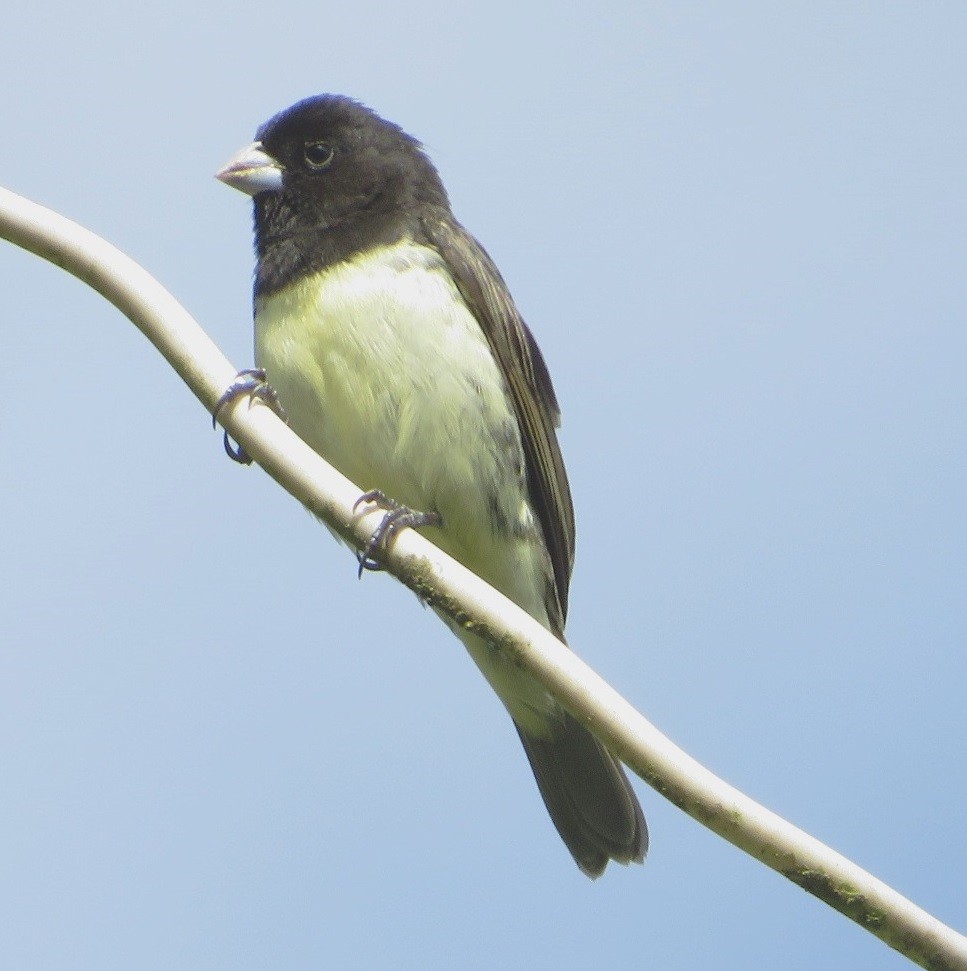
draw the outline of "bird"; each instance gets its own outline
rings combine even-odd
[[[215,177],[253,198],[256,264],[254,280],[255,363],[296,434],[386,510],[386,516],[360,565],[377,567],[378,547],[402,526],[420,527],[421,533],[512,600],[563,641],[575,540],[574,516],[568,480],[556,434],[561,412],[543,355],[494,263],[477,240],[456,220],[439,174],[419,141],[354,98],[325,93],[307,98],[271,117]],[[644,862],[649,834],[640,804],[619,760],[544,688],[483,638],[442,616],[470,654],[513,720],[550,818],[581,871],[596,879],[610,862]]]

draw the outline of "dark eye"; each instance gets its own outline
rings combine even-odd
[[[303,156],[306,163],[311,169],[319,170],[327,167],[333,159],[334,155],[334,149],[329,143],[320,141],[305,142],[303,150]]]

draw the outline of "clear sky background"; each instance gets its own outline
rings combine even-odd
[[[563,443],[577,510],[578,551],[568,635],[575,648],[680,745],[728,780],[869,869],[945,921],[967,930],[967,735],[965,226],[967,222],[967,11],[961,3],[381,3],[170,3],[164,5],[17,3],[5,11],[0,43],[3,119],[0,183],[79,220],[138,259],[181,299],[240,368],[252,363],[250,203],[211,176],[269,115],[306,95],[330,90],[357,96],[423,140],[449,188],[456,214],[493,254],[546,354],[564,410]],[[581,876],[549,823],[511,724],[456,640],[390,578],[356,575],[353,557],[259,471],[230,464],[206,414],[149,344],[112,307],[60,270],[0,244],[3,365],[0,453],[0,964],[15,969],[515,968],[907,968],[907,962],[833,911],[701,828],[639,782],[653,843],[645,868],[612,868],[595,884]]]

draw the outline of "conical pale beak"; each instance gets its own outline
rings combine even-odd
[[[227,185],[253,197],[264,192],[277,192],[283,188],[283,172],[277,161],[264,151],[261,143],[256,141],[242,149],[214,176]]]

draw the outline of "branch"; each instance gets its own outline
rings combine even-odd
[[[667,739],[611,687],[529,615],[412,530],[404,530],[383,557],[386,569],[423,599],[464,625],[471,625],[531,673],[648,784],[696,820],[833,907],[924,968],[967,971],[967,940],[858,866],[719,779]],[[0,236],[58,265],[88,284],[121,310],[151,340],[210,413],[237,371],[179,303],[141,267],[102,239],[61,216],[0,188]],[[363,548],[383,514],[376,510],[359,516],[352,511],[361,490],[338,473],[283,424],[270,409],[241,398],[225,408],[218,418],[231,435],[278,483],[357,548]]]

